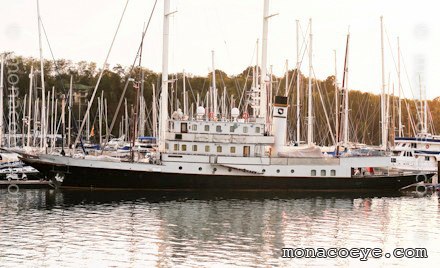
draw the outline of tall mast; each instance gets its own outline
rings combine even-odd
[[[264,0],[263,23],[263,27],[262,50],[262,55],[261,70],[260,85],[261,89],[260,100],[260,117],[264,119],[264,122],[266,126],[266,131],[268,126],[267,124],[267,100],[268,102],[267,95],[266,83],[267,69],[267,54],[268,32],[269,9],[269,0]]]
[[[296,140],[299,147],[300,141],[300,70],[299,72],[300,66],[300,57],[299,36],[299,20],[296,20],[296,36],[297,56],[297,61],[296,72],[297,76],[296,81],[297,82],[296,89],[296,121],[296,136],[297,134]]]
[[[34,75],[33,74],[33,66],[31,66],[31,71],[29,76],[30,80],[29,91],[28,113],[28,121],[27,136],[27,140],[26,144],[29,148],[30,147],[31,141],[31,126],[32,104],[33,80]],[[2,101],[1,99],[0,101]],[[35,133],[35,130],[34,131]]]
[[[37,4],[38,24],[39,48],[40,60],[40,74],[41,78],[42,98],[41,119],[41,141],[40,147],[45,148],[46,146],[46,117],[45,113],[46,113],[45,92],[45,86],[44,71],[43,52],[42,48],[41,29],[41,21],[39,4],[39,0],[37,0]]]
[[[309,68],[308,89],[308,120],[307,125],[308,123],[307,142],[310,147],[313,143],[313,126],[312,105],[313,105],[312,98],[312,19],[310,19],[309,22],[309,51],[308,49],[309,55]]]
[[[57,108],[53,105],[55,105],[55,88],[53,85],[52,89],[52,93],[51,108],[51,128],[50,127],[52,136],[51,139],[51,145],[52,149],[54,147],[55,139],[55,133],[56,129],[55,128],[56,120],[54,120],[55,112],[55,108]]]
[[[99,143],[101,147],[102,145],[102,119],[103,111],[102,96],[102,92],[101,94],[101,98],[98,98],[98,118],[99,124],[98,122]]]
[[[382,149],[385,150],[388,148],[387,133],[386,127],[387,125],[386,121],[385,96],[385,73],[384,52],[384,42],[383,21],[383,16],[380,17],[381,29],[381,53],[382,77],[381,98],[381,135],[382,133],[381,143]]]
[[[424,96],[424,119],[425,133],[428,133],[428,103],[426,93],[426,86],[424,86],[424,92],[423,90]]]
[[[261,104],[262,98],[261,100],[261,96],[262,95],[258,96],[258,92],[261,92],[261,88],[259,86],[259,39],[257,39],[256,42],[256,64],[255,64],[253,77],[254,79],[253,84],[254,82],[253,88],[254,86],[254,93],[252,96],[254,97],[253,102],[252,108],[253,110],[253,116],[255,117],[259,116],[260,112]],[[233,108],[232,106],[231,109]]]
[[[184,115],[188,115],[187,105],[186,90],[186,77],[185,70],[183,70],[183,113]]]
[[[73,76],[71,76],[70,79],[69,95],[68,112],[68,140],[67,144],[70,149],[71,141],[71,125],[73,104],[72,99],[73,101],[72,93],[73,95]]]
[[[398,49],[398,94],[399,98],[398,103],[398,135],[399,137],[403,137],[402,115],[401,98],[401,82],[400,55],[400,44],[399,37],[397,37]]]
[[[4,64],[5,58],[4,54],[1,54],[0,59],[1,63],[0,64],[0,147],[3,146],[3,136],[4,132],[3,125],[3,97],[4,85],[3,87],[4,81]]]
[[[349,102],[349,97],[348,90],[349,92],[348,85],[348,67],[349,47],[349,43],[350,33],[348,33],[347,36],[346,51],[344,67],[344,79],[343,83],[344,99],[344,138],[343,143],[344,141],[344,146],[347,146],[349,141],[349,130],[348,132],[349,126],[349,115],[348,117],[349,110],[349,106],[348,108]]]
[[[212,54],[212,93],[211,91],[212,102],[213,108],[212,106],[213,117],[216,118],[218,114],[217,107],[217,92],[216,87],[215,68],[215,64],[214,58],[215,60],[215,53],[213,49]]]
[[[152,134],[153,137],[157,137],[157,106],[156,93],[155,86],[156,85],[152,84],[152,112],[153,120],[152,125],[153,129]]]
[[[160,128],[159,133],[159,151],[162,152],[165,150],[165,139],[167,127],[168,111],[168,58],[169,36],[169,22],[170,4],[170,0],[164,0],[164,7],[163,30],[163,42],[162,65],[162,87],[161,92],[160,119],[159,124]]]
[[[335,85],[335,137],[336,145],[338,145],[339,141],[339,95],[337,76],[337,54],[335,49],[334,51],[334,59],[335,73],[335,77],[334,81]],[[335,152],[338,153],[338,151]]]
[[[289,87],[288,83],[289,77],[288,65],[288,61],[286,58],[286,66],[285,81],[285,92],[284,96],[286,96],[287,98],[288,92],[288,87]]]

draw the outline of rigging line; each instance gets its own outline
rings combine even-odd
[[[65,97],[65,100],[67,104],[68,109],[70,110],[74,107],[70,107],[68,99],[70,93],[66,93],[66,90],[60,74],[59,67],[57,62],[54,56],[54,54],[50,44],[49,39],[42,20],[41,15],[39,18],[48,47],[55,67],[55,70],[57,74],[57,80],[60,82],[61,88]],[[73,121],[73,126],[75,130],[78,130],[77,119],[76,121],[75,113],[71,113],[71,114]],[[81,147],[85,153],[85,151],[82,139],[79,140]],[[64,137],[64,132],[63,135]]]
[[[406,66],[406,64],[404,58],[402,58],[402,61],[405,72],[405,75],[408,81],[408,83],[410,86],[411,92],[414,102],[416,106],[416,112],[417,118],[420,122],[422,120],[421,117],[421,116],[417,110],[417,106],[413,90],[412,89],[408,72]],[[412,115],[410,112],[409,115],[411,117],[411,121],[413,121]],[[406,100],[405,98],[405,102],[407,102]],[[402,92],[403,94],[403,89]],[[404,93],[403,95],[405,96]]]
[[[415,98],[415,96],[408,76],[408,82],[410,89],[411,94],[414,100]],[[385,30],[385,31],[389,47],[392,52],[392,50],[391,43],[390,42],[388,33],[386,29]],[[394,66],[397,73],[398,70],[397,65],[393,53],[391,53],[394,64]],[[417,117],[421,122],[421,116],[417,110],[416,108],[416,110]],[[400,81],[400,86],[402,90],[401,92],[403,93],[404,90]],[[406,67],[402,56],[402,61],[404,64],[404,68],[406,72]]]
[[[192,87],[190,82],[189,77],[188,78],[187,76],[185,80],[187,80],[183,82],[186,83],[188,83],[191,93],[193,97],[193,103],[196,103],[197,101]]]
[[[308,39],[304,37],[306,33],[303,33],[301,26],[300,24],[299,26],[303,39],[300,49],[300,52],[302,52],[302,55],[300,60],[299,63],[296,64],[297,72],[299,71],[302,65],[306,52],[308,45]],[[290,95],[290,89],[294,90],[293,89],[292,85],[294,81],[296,83],[297,76],[296,75],[293,77],[291,77],[291,80],[289,86],[289,90],[288,95]]]
[[[216,16],[219,21],[221,21],[220,25],[218,27],[220,30],[222,36],[224,37],[226,36],[225,31],[223,25],[225,25],[225,23],[222,23],[222,21],[220,17],[217,9],[214,9]],[[224,39],[223,42],[225,46],[227,57],[227,59],[230,65],[231,65],[231,56],[228,44],[225,37]],[[239,84],[237,77],[238,76],[234,76],[233,79],[235,83],[234,83],[236,88],[235,88],[239,96],[240,95],[241,95]]]
[[[127,0],[123,11],[118,24],[116,31],[114,35],[109,49],[106,57],[101,71],[97,81],[93,92],[89,102],[88,105],[85,115],[80,127],[79,132],[75,141],[73,145],[73,147],[75,147],[79,140],[82,134],[82,132],[86,122],[85,118],[86,119],[90,112],[90,109],[94,101],[94,98],[96,94],[104,72],[105,72],[107,63],[115,41],[121,25],[123,19],[129,2],[131,0]]]
[[[253,53],[251,58],[251,62],[249,66],[247,71],[248,71],[245,77],[245,81],[243,86],[243,90],[237,90],[238,96],[240,96],[239,105],[238,104],[238,109],[240,109],[244,94],[245,94],[246,90],[247,83],[249,76],[251,70],[254,65],[252,64],[254,60],[254,58],[258,49],[258,39],[254,47]],[[259,68],[258,61],[255,66],[255,68]],[[249,101],[250,97],[250,95],[249,95],[246,101],[247,102]],[[240,89],[238,81],[236,83],[238,87],[238,89]],[[244,105],[246,105],[245,107],[247,108],[247,104]],[[259,79],[257,78],[256,78],[257,80]],[[254,86],[256,86],[255,84]]]
[[[245,81],[243,86],[243,90],[241,92],[237,92],[241,95],[240,98],[239,104],[237,108],[240,109],[241,107],[244,95],[245,95],[246,89],[247,84],[250,72],[252,68],[251,68],[253,60],[255,56],[257,48],[257,44],[255,44],[252,57],[251,58],[251,63],[247,69],[247,73],[245,77]],[[250,98],[250,94],[246,101],[247,102]],[[247,106],[247,104],[243,104],[245,105],[246,108]],[[258,68],[258,62],[256,68]]]
[[[126,82],[123,91],[119,100],[118,105],[114,114],[112,121],[105,138],[104,142],[104,146],[101,146],[102,150],[101,149],[101,154],[103,153],[104,149],[108,142],[109,136],[113,129],[118,114],[124,98],[131,76],[133,70],[136,63],[136,61],[140,54],[141,46],[142,45],[139,45],[138,50],[132,64],[128,73]],[[157,3],[158,0],[155,0],[154,4],[152,9],[146,26],[143,30],[144,30],[142,36],[141,41],[143,41],[150,24],[153,15],[156,7]],[[129,0],[127,0],[128,3]]]
[[[332,139],[333,144],[336,144],[335,138],[333,133],[332,130],[328,115],[324,102],[322,97],[321,90],[319,84],[320,83],[315,83],[318,90],[322,106],[323,106],[323,110],[325,114],[326,120],[328,127],[329,133]],[[313,72],[313,76],[315,79],[315,81],[317,81],[315,72],[313,66],[312,68]]]

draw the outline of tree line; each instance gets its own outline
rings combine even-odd
[[[152,96],[154,86],[158,97],[161,83],[161,74],[142,67],[132,68],[117,64],[112,67],[106,66],[103,76],[98,88],[98,96],[102,92],[108,103],[108,112],[109,122],[115,115],[115,111],[125,85],[129,77],[139,82],[144,72],[144,97],[147,108],[151,110],[153,101]],[[380,117],[380,96],[359,90],[349,89],[349,131],[350,141],[375,145],[380,144]],[[91,93],[96,84],[101,69],[97,67],[96,63],[83,61],[75,62],[69,60],[62,59],[54,61],[44,60],[45,86],[47,90],[55,87],[56,97],[67,96],[71,76],[75,86],[86,86]],[[337,112],[341,107],[335,103],[335,76],[330,76],[323,80],[312,79],[313,89],[314,130],[316,143],[320,145],[332,145],[332,140],[328,125],[329,123],[334,136]],[[252,85],[252,78],[254,67],[250,66],[237,75],[230,75],[220,70],[216,70],[216,86],[220,95],[226,89],[227,103],[245,109],[247,98],[246,92]],[[29,57],[15,56],[11,53],[7,58],[4,73],[4,95],[7,96],[9,86],[7,76],[11,71],[10,62],[14,62],[18,68],[14,68],[14,72],[18,78],[15,86],[18,90],[16,105],[23,110],[24,98],[28,93],[30,81],[29,76],[32,65],[35,72],[35,78],[39,75],[40,63],[38,59]],[[288,137],[294,141],[296,137],[296,70],[289,70],[288,75],[288,85],[286,90],[286,76],[279,77],[273,76],[271,84],[272,96],[279,95],[287,95],[289,100]],[[198,94],[203,102],[211,84],[212,72],[205,76],[186,74],[185,86],[188,93],[189,102],[195,104]],[[420,129],[419,118],[417,111],[418,102],[410,99],[402,99],[402,122],[404,126],[404,136],[412,136]],[[307,109],[307,96],[308,78],[300,72],[300,104],[301,140],[306,140]],[[178,73],[170,74],[170,101],[175,109],[177,105],[182,106],[183,73]],[[429,119],[429,132],[435,134],[440,127],[440,99],[428,100],[430,114]],[[397,135],[398,121],[398,96],[389,96],[389,104],[390,139]],[[130,105],[136,104],[136,92],[133,83],[129,83],[125,97]],[[35,96],[40,96],[41,81],[36,78]],[[86,103],[81,109],[76,102],[72,107],[73,111],[85,111]],[[4,97],[5,120],[7,120],[8,98]],[[146,125],[147,134],[152,135],[150,114],[150,123]],[[92,115],[96,113],[97,107],[96,101],[92,107]],[[123,110],[115,118],[118,126]],[[116,136],[118,128],[114,128],[112,134]],[[83,116],[77,112],[76,120]],[[97,124],[97,120],[93,120],[93,124]]]

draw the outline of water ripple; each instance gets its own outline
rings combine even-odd
[[[166,194],[154,195],[126,193],[74,192],[59,192],[51,190],[22,190],[14,196],[4,191],[0,192],[0,262],[2,267],[76,267],[80,266],[107,267],[235,267],[239,266],[254,267],[282,267],[303,266],[310,267],[333,266],[407,266],[428,264],[440,256],[437,240],[440,233],[440,208],[437,195],[422,198],[404,197],[346,197],[324,196],[252,197],[192,196],[177,197]],[[356,259],[280,259],[282,247],[378,247],[390,252],[394,247],[426,247],[430,256],[429,260],[413,260],[383,259],[361,262]]]

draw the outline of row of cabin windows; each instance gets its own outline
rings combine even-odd
[[[330,176],[336,176],[336,170],[331,170],[330,172]],[[316,176],[317,172],[316,170],[311,170],[311,176]],[[321,170],[321,176],[327,176],[326,173],[327,173],[326,170]]]
[[[223,149],[223,147],[221,146],[216,146],[216,152],[218,153],[222,153]],[[187,151],[187,146],[186,144],[182,144],[180,148],[180,151]],[[193,152],[197,152],[198,150],[198,145],[192,145],[192,150]],[[230,154],[231,153],[236,153],[236,147],[229,147]],[[206,152],[210,152],[210,147],[209,145],[205,145],[204,150]],[[179,144],[174,144],[174,151],[179,151]]]
[[[216,127],[216,132],[221,133],[222,131],[222,126],[218,125]],[[204,125],[204,131],[209,132],[210,130],[210,125]],[[234,126],[230,126],[230,128],[229,132],[233,133],[234,132],[235,132],[236,127]],[[259,127],[255,127],[255,133],[259,134],[261,130],[261,128]],[[245,126],[243,128],[243,133],[248,133],[248,128],[249,127]],[[197,131],[197,125],[193,124],[195,125],[192,125],[192,129],[193,131]]]

